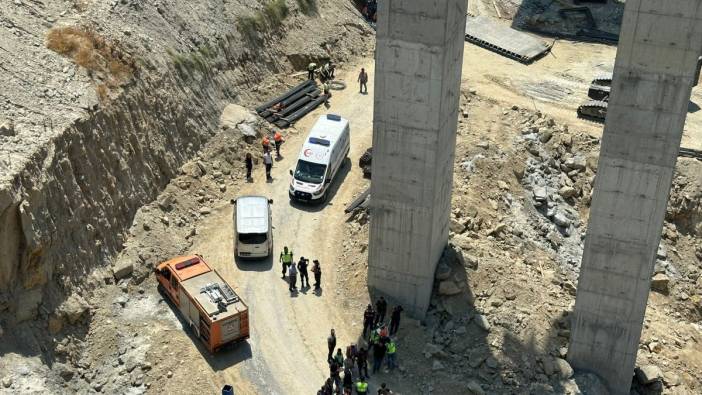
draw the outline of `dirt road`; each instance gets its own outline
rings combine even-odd
[[[297,124],[299,135],[290,134],[282,148],[284,158],[273,165],[273,182],[266,182],[262,165],[254,169],[254,182],[243,185],[238,195],[259,194],[273,199],[273,217],[275,252],[272,260],[235,263],[233,253],[232,207],[225,205],[217,208],[210,222],[201,231],[192,249],[199,252],[233,284],[250,307],[251,315],[251,338],[246,345],[239,345],[234,352],[242,362],[217,372],[222,380],[236,385],[241,393],[255,392],[271,394],[314,393],[329,375],[326,360],[326,341],[330,328],[336,329],[339,348],[353,340],[349,322],[344,322],[335,296],[334,281],[335,265],[343,264],[337,255],[338,238],[344,218],[344,208],[360,185],[367,183],[355,162],[370,144],[372,133],[372,95],[359,95],[354,82],[357,70],[347,70],[342,77],[349,85],[344,91],[334,91],[330,109],[320,108]],[[318,206],[291,204],[288,199],[289,169],[294,167],[300,147],[309,129],[319,116],[329,112],[351,119],[351,147],[350,158],[334,180],[328,203]],[[322,292],[315,294],[311,289],[292,294],[282,278],[278,255],[284,245],[292,248],[296,260],[301,256],[312,259],[319,259],[322,265]],[[362,65],[373,75],[373,61]],[[251,383],[251,387],[240,385],[242,378]]]

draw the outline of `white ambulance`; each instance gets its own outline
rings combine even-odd
[[[289,171],[292,177],[289,188],[289,197],[294,200],[310,202],[324,202],[327,198],[331,183],[333,179],[343,165],[350,151],[350,126],[348,120],[333,114],[328,114],[319,118],[311,130],[307,139],[303,145],[295,169]]]

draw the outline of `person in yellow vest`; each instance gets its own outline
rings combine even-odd
[[[356,383],[356,393],[359,395],[366,395],[368,392],[368,384],[366,381],[364,376],[361,376],[359,381],[357,382]]]
[[[285,246],[283,250],[283,252],[281,252],[279,260],[282,264],[282,278],[284,279],[287,271],[290,266],[292,265],[293,259],[293,254],[292,250],[289,251],[287,246]]]
[[[389,370],[393,370],[397,365],[396,364],[396,343],[391,338],[387,344],[386,343],[387,352],[386,350],[387,356],[387,366]]]

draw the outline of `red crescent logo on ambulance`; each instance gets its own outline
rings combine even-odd
[[[311,149],[305,149],[303,153],[305,157],[310,157],[312,153]]]

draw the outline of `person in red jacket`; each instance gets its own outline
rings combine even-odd
[[[276,152],[278,158],[281,158],[280,149],[280,148],[284,141],[280,132],[276,131],[274,135],[274,137]]]

